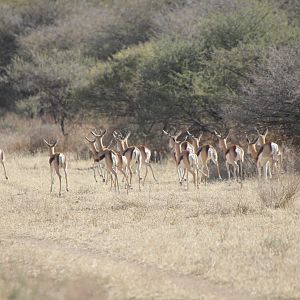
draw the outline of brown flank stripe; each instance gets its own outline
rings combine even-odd
[[[130,153],[130,159],[132,159],[134,148],[135,147],[131,147],[129,148],[128,148],[123,152],[123,156],[125,156],[128,151],[132,151]]]
[[[177,164],[178,166],[180,163],[182,159],[183,161],[184,156],[187,155],[188,156],[190,152],[188,150],[184,150],[179,157]]]
[[[271,142],[268,142],[266,143],[262,146],[260,148],[258,152],[256,157],[256,161],[258,161],[259,156],[263,151],[264,145],[268,144],[270,148],[271,152],[272,151]]]
[[[209,145],[203,145],[205,146],[200,146],[200,147],[197,152],[197,155],[198,157],[203,148],[205,150],[206,154],[207,155],[208,155]]]
[[[50,157],[49,160],[49,164],[51,165],[54,160],[55,158],[57,162],[58,165],[59,163],[59,157],[60,153],[56,153]]]
[[[96,162],[99,162],[104,159],[105,155],[106,154],[102,154],[99,158],[95,159]]]
[[[226,156],[229,152],[230,150],[234,150],[233,151],[235,158],[237,155],[236,150],[237,146],[235,145],[234,145],[230,147],[226,150],[225,154],[225,158]]]

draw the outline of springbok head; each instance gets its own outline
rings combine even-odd
[[[229,136],[230,130],[224,135],[223,135],[215,130],[214,129],[214,133],[217,138],[218,138],[220,147],[223,148],[225,147],[226,149],[227,145],[227,140]]]
[[[178,141],[178,137],[182,134],[182,131],[180,131],[177,133],[178,134],[172,135],[168,132],[164,130],[163,129],[163,133],[169,137],[169,146],[172,150],[174,148],[175,144],[180,143],[180,141]]]
[[[107,131],[107,129],[106,129],[102,132],[101,133],[101,129],[99,133],[95,130],[92,130],[91,133],[95,138],[96,142],[97,140],[98,145],[102,150],[103,148],[103,142],[102,140],[105,135],[106,135]]]
[[[113,136],[117,143],[117,147],[120,149],[118,150],[128,148],[128,138],[129,138],[131,134],[130,130],[125,136],[119,131],[114,130],[116,131],[113,132]]]
[[[260,137],[258,137],[251,141],[247,136],[246,138],[248,145],[247,150],[247,154],[251,154],[256,153],[256,150],[255,145],[257,142],[259,138]]]
[[[197,137],[193,135],[193,134],[188,131],[187,130],[188,137],[191,141],[191,143],[192,143],[194,147],[199,148],[200,144],[200,141],[203,135],[203,132],[200,132],[199,136]]]
[[[43,139],[43,140],[48,147],[50,152],[50,154],[54,154],[54,149],[56,146],[58,142],[58,140],[57,140],[53,143],[52,144],[50,143],[45,139]]]
[[[258,129],[255,127],[254,129],[256,130],[258,135],[258,139],[256,144],[259,146],[263,146],[266,142],[266,137],[268,133],[268,128],[265,129],[264,133],[260,133]]]

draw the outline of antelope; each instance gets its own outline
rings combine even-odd
[[[128,167],[128,162],[126,157],[117,152],[114,153],[117,154],[118,158],[117,168],[125,177],[127,183],[128,185],[128,173],[127,175]],[[113,139],[110,143],[109,146],[105,147],[103,144],[103,138],[106,134],[107,133],[107,129],[106,129],[101,133],[100,131],[99,135],[96,131],[91,131],[91,133],[95,138],[96,142],[98,146],[98,150],[100,151],[104,151],[105,149],[109,149],[111,144],[112,144]]]
[[[99,151],[103,151],[105,148],[103,144],[103,138],[104,136],[107,132],[107,130],[101,133],[101,130],[99,134],[98,134],[95,129],[94,132],[92,129],[91,133],[95,138],[97,146],[97,148]],[[95,171],[95,165],[97,162],[98,166],[98,172],[100,177],[102,177],[103,182],[108,181],[106,180],[105,179],[105,173],[103,176],[103,172],[101,164],[99,160],[99,158],[98,160],[96,155],[96,160],[97,158],[96,162],[94,157],[93,171],[94,169],[94,177],[97,183]],[[108,148],[107,146],[106,148]]]
[[[136,145],[138,146],[134,146],[140,151],[141,157],[141,166],[145,165],[146,169],[146,172],[144,177],[143,184],[144,185],[148,172],[148,168],[150,168],[154,181],[157,182],[157,180],[155,177],[153,169],[150,162],[151,156],[151,150],[147,147],[144,145]],[[119,137],[119,139],[123,140],[125,149],[129,148],[128,143],[128,139],[131,134],[131,132],[128,132],[125,138],[121,137],[123,136],[119,134],[121,133],[117,133]]]
[[[264,169],[265,179],[268,179],[268,173],[270,179],[272,178],[272,174],[271,167],[273,165],[274,161],[274,156],[279,155],[280,155],[280,153],[279,148],[277,144],[272,142],[268,142],[264,144],[262,144],[259,150],[260,151],[257,151],[255,146],[260,138],[258,137],[253,141],[252,142],[247,138],[248,146],[247,153],[251,155],[251,156],[256,162],[256,164],[258,172],[258,176],[260,179],[261,175],[261,168],[263,168]],[[274,166],[275,164],[275,166],[277,170],[276,162],[276,160]]]
[[[139,190],[141,190],[140,184],[141,178],[141,173],[140,175],[141,170],[142,160],[141,152],[139,148],[135,146],[128,146],[128,139],[130,135],[130,132],[124,137],[119,133],[115,131],[113,133],[113,137],[114,137],[117,143],[117,148],[119,152],[121,155],[126,157],[127,159],[129,174],[130,177],[129,182],[131,186],[132,180],[132,173],[133,175],[132,168],[132,164],[135,163],[136,165],[136,169],[138,174],[139,186]]]
[[[241,184],[242,182],[242,164],[244,161],[244,150],[239,146],[234,144],[234,145],[227,146],[227,141],[229,134],[229,133],[225,136],[223,136],[215,130],[214,133],[218,139],[220,148],[223,150],[226,164],[226,167],[228,175],[228,179],[230,180],[230,170],[229,166],[232,165],[234,170],[234,177],[237,181],[238,179],[237,174],[240,174]],[[238,162],[240,163],[240,167],[239,168]]]
[[[195,187],[198,187],[198,160],[197,155],[193,152],[195,151],[183,150],[181,149],[182,142],[178,141],[177,139],[181,133],[181,132],[174,136],[164,130],[163,129],[163,133],[167,135],[170,139],[169,142],[173,147],[172,152],[174,159],[176,163],[178,176],[179,178],[179,182],[181,185],[185,175],[186,173],[187,177],[187,190],[188,188],[188,175],[189,171],[193,176],[193,179]],[[188,149],[188,144],[184,143],[186,144]]]
[[[117,174],[117,169],[125,176],[126,180],[127,181],[127,177],[124,171],[120,166],[118,155],[112,150],[108,149],[104,149],[100,151],[96,149],[96,139],[92,140],[91,140],[86,137],[85,138],[89,143],[90,149],[92,152],[94,157],[97,157],[97,160],[99,160],[99,162],[103,160],[107,170],[110,172],[111,178],[111,189],[112,187],[113,183],[116,191],[116,188],[119,192],[119,186]],[[127,186],[128,186],[128,182],[127,182]]]
[[[4,154],[3,150],[0,149],[0,160],[4,170],[5,179],[7,180],[8,178],[6,171],[6,170],[4,162],[5,158],[4,159]]]
[[[92,165],[94,176],[95,181],[97,182],[96,172],[95,168],[96,170],[96,166],[97,168],[99,176],[102,177],[102,181],[105,182],[105,176],[103,174],[102,169],[99,158],[98,159],[98,155],[94,155],[96,154],[91,150],[93,157],[93,165]],[[91,131],[92,135],[94,132],[95,131]]]
[[[273,165],[276,170],[277,173],[278,169],[277,163],[279,162],[280,167],[281,166],[282,160],[282,155],[278,145],[276,143],[272,143],[275,148],[271,150],[273,151],[272,157],[272,160],[270,161],[271,165],[271,168]],[[257,146],[261,147],[266,144],[266,137],[268,133],[268,129],[267,127],[263,134],[262,135],[256,127],[255,126],[255,130],[256,130],[258,134],[258,138],[256,144]]]
[[[209,172],[208,163],[211,159],[217,168],[218,174],[220,180],[222,179],[220,173],[218,161],[218,155],[216,150],[212,145],[208,144],[206,144],[202,146],[200,146],[200,141],[203,134],[202,132],[197,139],[197,137],[196,137],[188,131],[187,132],[188,134],[191,139],[192,144],[195,150],[195,152],[198,157],[198,161],[201,162],[202,168],[202,172],[203,172],[205,168],[205,171],[208,179],[209,177]]]
[[[60,169],[64,170],[65,179],[66,183],[66,191],[69,191],[68,187],[67,170],[67,165],[66,158],[65,154],[61,153],[55,152],[55,148],[58,142],[57,140],[52,144],[51,144],[44,139],[43,139],[46,145],[48,146],[49,150],[49,157],[50,155],[49,161],[51,177],[51,181],[50,194],[52,191],[54,180],[53,171],[54,169],[59,178],[60,187],[59,190],[59,196],[61,196],[61,178]]]
[[[266,142],[266,137],[268,133],[268,128],[265,129],[267,130],[263,131],[265,132],[261,134],[257,128],[255,127],[254,129],[257,131],[258,135],[258,137],[255,144],[260,147],[264,145]]]

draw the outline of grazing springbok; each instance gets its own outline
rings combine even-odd
[[[268,179],[268,173],[270,180],[272,177],[272,172],[271,168],[274,164],[274,166],[277,172],[277,159],[280,155],[279,147],[276,143],[270,142],[261,145],[259,151],[257,151],[255,145],[257,144],[259,137],[257,137],[254,141],[250,141],[247,136],[248,147],[247,152],[247,153],[251,155],[251,156],[256,162],[257,169],[258,171],[258,177],[260,178],[262,174],[261,173],[261,168],[263,168],[265,177],[265,179]]]
[[[58,142],[59,141],[55,141],[52,145],[44,139],[43,139],[46,145],[48,146],[49,150],[49,157],[50,155],[49,161],[51,177],[51,181],[50,194],[52,191],[54,180],[53,171],[54,169],[59,178],[60,187],[59,190],[59,196],[61,196],[61,178],[60,169],[64,170],[65,179],[66,183],[66,191],[69,191],[68,187],[67,170],[67,165],[66,158],[65,154],[61,153],[55,152],[55,148]]]
[[[185,174],[187,177],[186,179],[187,183],[187,188],[188,190],[188,173],[192,173],[193,177],[194,184],[197,189],[198,185],[198,173],[199,169],[198,164],[198,160],[197,156],[194,152],[194,150],[188,150],[182,149],[182,142],[177,140],[181,133],[181,132],[174,136],[167,132],[168,131],[163,130],[163,133],[169,137],[169,144],[172,148],[172,155],[174,159],[176,164],[178,177],[179,179],[179,183],[182,184]],[[189,143],[185,143],[185,140],[183,148],[193,147]]]
[[[223,136],[221,134],[216,131],[214,131],[214,133],[218,139],[220,148],[223,150],[226,164],[226,167],[228,175],[228,179],[230,180],[230,165],[232,165],[234,170],[233,175],[234,173],[234,177],[238,182],[238,175],[240,175],[241,182],[242,184],[242,165],[244,161],[244,151],[240,146],[233,144],[234,145],[227,146],[227,138],[228,140],[229,132],[227,135]],[[240,167],[238,163],[238,161],[240,163]]]
[[[9,179],[8,178],[6,171],[5,164],[4,163],[5,157],[4,159],[4,154],[3,150],[0,149],[0,160],[4,170],[5,179]]]
[[[108,149],[104,149],[100,151],[96,148],[96,139],[92,140],[91,140],[86,137],[85,138],[89,143],[90,149],[93,154],[94,157],[97,157],[97,160],[102,161],[103,161],[108,172],[110,173],[111,177],[111,189],[113,184],[114,184],[114,188],[119,191],[119,186],[117,174],[117,170],[119,170],[124,176],[126,180],[127,185],[127,189],[129,187],[128,178],[127,180],[127,175],[123,169],[122,166],[119,161],[118,155],[112,150]]]
[[[209,171],[208,164],[210,160],[215,164],[217,168],[218,174],[220,180],[222,179],[220,173],[218,161],[218,155],[216,150],[212,145],[208,144],[207,144],[200,146],[200,141],[203,134],[202,132],[197,139],[197,137],[196,137],[188,131],[187,130],[188,135],[191,140],[191,144],[193,145],[194,149],[195,152],[198,157],[199,164],[202,166],[201,171],[206,173],[208,179],[209,177]]]
[[[132,168],[133,164],[135,164],[138,177],[139,187],[140,192],[141,190],[141,174],[142,156],[141,152],[137,146],[128,146],[128,139],[130,135],[130,133],[129,133],[124,137],[119,133],[115,131],[114,130],[113,135],[113,136],[117,143],[117,148],[118,150],[121,155],[126,157],[127,158],[127,162],[129,173],[129,182],[131,186],[132,181],[132,177],[133,173]]]
[[[144,145],[136,145],[135,147],[140,151],[141,157],[141,168],[144,164],[146,168],[146,170],[143,182],[144,185],[148,172],[148,168],[150,168],[154,181],[157,182],[157,180],[155,177],[153,169],[150,162],[151,158],[151,150],[147,147]],[[128,132],[126,136],[124,138],[120,133],[116,131],[113,133],[117,134],[118,138],[123,141],[124,146],[126,149],[130,148],[128,144],[128,138],[130,137],[131,133],[132,132]]]

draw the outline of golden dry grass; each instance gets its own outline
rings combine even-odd
[[[70,192],[58,197],[58,182],[56,178],[53,195],[49,194],[50,182],[47,156],[42,154],[32,157],[11,156],[7,158],[8,182],[0,176],[0,299],[150,299],[277,299],[300,298],[300,207],[298,194],[290,207],[275,209],[265,206],[256,190],[259,186],[256,180],[247,180],[242,190],[236,182],[213,182],[195,192],[191,183],[189,191],[178,185],[173,165],[165,166],[153,166],[160,183],[149,180],[139,193],[135,184],[128,196],[123,188],[120,194],[109,190],[109,186],[99,182],[95,184],[89,161],[78,161],[69,159],[69,172]]]

